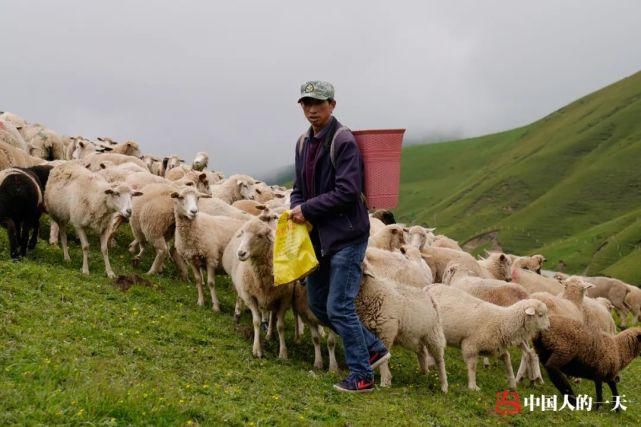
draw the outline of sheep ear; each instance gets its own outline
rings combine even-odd
[[[257,188],[255,190],[257,194],[262,194],[261,190]]]
[[[398,230],[394,228],[392,230],[391,228],[391,233],[393,234],[397,234]]]
[[[79,141],[78,144],[81,148],[85,148],[86,144],[85,142],[81,141]]]
[[[408,227],[404,227],[403,230],[403,231],[408,233],[409,232],[409,228]]]
[[[107,167],[104,163],[100,163],[100,165],[99,165],[101,169],[106,169]]]
[[[587,290],[591,288],[594,288],[595,286],[594,284],[587,282],[583,282],[583,286],[585,290]]]
[[[174,198],[179,198],[180,196],[181,195],[177,192],[172,192],[170,195],[170,197],[176,199]]]
[[[526,314],[531,316],[535,314],[535,309],[532,307],[527,307],[525,311]]]
[[[104,148],[103,146],[103,151],[112,151],[113,149],[114,148],[105,146]]]
[[[404,256],[407,252],[407,251],[405,247],[403,245],[400,249],[400,251]]]
[[[507,260],[507,256],[506,258],[505,254],[502,253],[499,258],[501,262],[502,261],[506,261]]]
[[[267,207],[266,206],[261,204],[262,205],[256,205],[255,208],[259,210],[265,210]]]
[[[106,194],[110,194],[108,195],[114,194],[114,190],[110,188],[108,189],[107,189],[103,192]]]
[[[207,179],[207,175],[206,173],[203,173],[199,174],[198,178],[201,182],[205,182]]]
[[[131,193],[131,197],[138,197],[143,195],[145,193],[143,193],[139,191],[134,191]]]
[[[286,196],[284,195],[279,193],[275,193],[274,196],[277,198],[283,198]]]
[[[199,198],[212,198],[212,195],[204,193],[198,193]]]
[[[239,180],[236,181],[236,182],[239,187],[243,185],[243,181]]]
[[[362,263],[362,267],[363,275],[368,276],[372,278],[375,278],[374,274],[372,273],[372,269],[370,264],[368,260],[365,258]]]

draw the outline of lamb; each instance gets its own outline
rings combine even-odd
[[[10,247],[10,256],[14,259],[26,256],[27,250],[35,248],[40,218],[43,208],[43,189],[39,177],[32,171],[28,169],[9,168],[0,171],[0,224],[7,229]],[[51,166],[40,166],[45,174],[50,170]]]
[[[188,187],[178,192],[172,192],[170,196],[174,200],[175,230],[175,246],[179,256],[188,261],[191,266],[195,277],[198,294],[197,304],[202,306],[204,302],[202,285],[203,279],[201,269],[205,268],[207,273],[207,283],[209,287],[214,311],[221,311],[215,290],[215,270],[222,267],[221,263],[224,250],[236,232],[244,223],[243,221],[221,216],[212,216],[198,211],[198,199],[202,197],[208,197]]]
[[[27,144],[22,136],[12,122],[3,120],[0,120],[0,141],[9,145],[13,146],[26,152],[28,148]]]
[[[291,307],[293,284],[274,286],[273,276],[272,259],[274,236],[274,230],[258,218],[253,218],[246,222],[230,242],[224,252],[224,260],[225,269],[230,275],[235,289],[240,299],[251,311],[254,334],[252,355],[262,358],[262,348],[260,339],[261,312],[275,312],[279,339],[279,358],[287,360],[287,349],[285,341],[284,324],[285,313]]]
[[[398,224],[387,225],[378,232],[369,238],[368,247],[374,247],[391,251],[398,249],[406,243],[405,238],[405,231],[403,226]]]
[[[237,174],[231,176],[221,183],[212,185],[211,190],[213,196],[221,199],[230,205],[237,200],[246,199],[252,200],[256,198],[254,179],[246,175]]]
[[[308,304],[306,287],[302,285],[298,281],[293,284],[293,302],[292,307],[295,315],[294,318],[300,317],[304,323],[308,325],[310,328],[315,354],[314,363],[313,365],[315,369],[323,369],[323,361],[320,343],[322,327],[320,322],[310,309]],[[338,365],[335,354],[336,335],[330,328],[327,338],[327,346],[329,354],[329,372],[338,372]]]
[[[20,149],[6,143],[0,141],[0,170],[12,167],[29,167],[44,164],[45,162],[41,159],[32,156]]]
[[[198,171],[202,171],[207,168],[208,164],[209,158],[208,154],[205,152],[198,152],[192,162],[192,169]]]
[[[550,316],[550,328],[540,332],[534,340],[534,346],[552,382],[562,395],[568,395],[570,404],[576,405],[576,397],[569,382],[563,374],[594,381],[596,392],[596,408],[598,409],[603,401],[602,388],[603,381],[609,386],[613,396],[619,396],[616,384],[619,380],[619,373],[636,357],[641,353],[641,328],[631,328],[612,336],[596,332],[580,322],[563,316]]]
[[[588,290],[588,296],[593,298],[602,297],[609,299],[619,313],[626,313],[630,308],[625,300],[630,290],[626,284],[618,279],[599,276],[597,277],[586,277],[583,279],[595,285],[594,287]]]
[[[531,271],[522,269],[517,267],[512,267],[512,281],[518,283],[525,288],[527,292],[531,293],[538,292],[547,292],[553,295],[557,295],[563,291],[563,286],[556,280],[548,278]]]
[[[500,307],[477,298],[461,290],[450,286],[437,284],[428,287],[440,309],[443,329],[448,345],[460,347],[468,370],[468,389],[479,390],[476,381],[476,365],[478,355],[499,355],[505,364],[508,386],[512,389],[517,388],[508,350],[509,346],[528,341],[538,332],[549,327],[547,307],[541,301],[530,299],[521,300],[508,307]]]
[[[386,279],[377,277],[371,272],[369,264],[366,260],[363,265],[363,277],[360,291],[355,301],[356,311],[364,325],[378,336],[389,350],[395,343],[416,353],[421,370],[427,374],[427,353],[432,354],[438,367],[439,378],[442,393],[446,393],[448,389],[447,376],[445,368],[444,353],[446,343],[441,318],[442,310],[429,291],[403,286],[398,286]],[[381,381],[381,386],[390,386],[392,377],[387,360],[380,365]]]
[[[369,218],[370,224],[370,237],[373,236],[385,228],[386,224],[381,221],[380,219],[373,217],[370,214]]]
[[[107,276],[114,279],[115,275],[110,265],[108,254],[108,239],[114,214],[117,213],[127,218],[131,215],[131,198],[143,194],[137,191],[132,192],[129,187],[123,184],[112,186],[101,176],[88,170],[74,161],[52,168],[44,195],[46,209],[50,216],[60,227],[60,237],[65,261],[70,261],[67,245],[66,225],[72,223],[81,242],[83,253],[82,273],[89,274],[88,260],[89,244],[86,231],[90,229],[100,234],[101,251],[103,256]]]
[[[624,302],[629,306],[631,311],[633,315],[632,322],[633,324],[638,323],[641,312],[641,290],[637,287],[632,285],[626,284],[626,286],[629,290],[629,292],[626,296]],[[625,327],[627,323],[627,312],[620,314],[621,322],[621,326]]]
[[[388,279],[401,284],[414,287],[422,288],[433,283],[433,277],[431,271],[419,254],[415,254],[412,262],[406,257],[407,251],[413,249],[417,251],[417,249],[412,247],[403,246],[400,251],[391,251],[374,247],[368,247],[366,251],[365,258],[372,273],[377,277]]]
[[[438,248],[426,246],[420,252],[434,274],[434,283],[442,283],[443,275],[447,267],[450,262],[455,262],[460,264],[466,268],[474,275],[480,277],[487,274],[475,259],[469,253],[447,248]]]

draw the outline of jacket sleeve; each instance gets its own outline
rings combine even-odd
[[[300,176],[299,170],[300,172],[302,168],[302,161],[300,158],[298,147],[299,140],[297,140],[295,151],[295,158],[294,179],[292,192],[290,198],[290,209],[293,209],[304,202],[302,191],[300,185],[302,184],[299,182]]]
[[[338,209],[356,203],[360,198],[362,177],[361,156],[355,141],[352,136],[350,139],[340,141],[338,137],[334,142],[335,146],[335,185],[333,190],[323,193],[304,202],[301,207],[304,217],[312,222],[317,219],[327,214],[333,213]]]

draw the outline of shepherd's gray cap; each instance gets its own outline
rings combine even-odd
[[[299,103],[303,98],[312,98],[322,100],[334,99],[334,88],[332,84],[328,82],[324,81],[307,81],[301,85],[301,94],[298,100]]]

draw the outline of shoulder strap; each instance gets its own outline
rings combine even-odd
[[[300,156],[302,153],[303,149],[304,141],[307,135],[307,131],[300,136],[298,141],[297,146],[298,155]]]
[[[335,156],[334,143],[336,139],[339,134],[345,131],[350,131],[350,129],[349,128],[345,126],[341,126],[341,127],[337,129],[334,135],[330,144],[330,160],[335,170]]]

